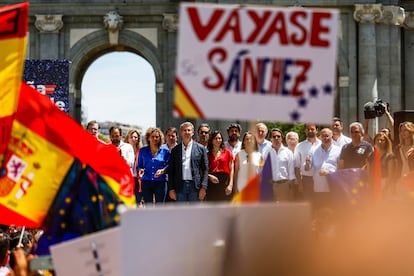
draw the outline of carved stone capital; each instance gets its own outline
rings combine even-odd
[[[178,14],[163,14],[164,18],[162,23],[162,27],[169,32],[176,32],[178,29]]]
[[[362,24],[372,24],[377,22],[382,16],[382,5],[380,4],[355,4],[355,10],[353,15],[354,19],[354,20]]]
[[[404,27],[405,28],[410,30],[414,30],[414,12],[412,11],[410,12],[405,12],[405,16],[403,25]]]
[[[109,11],[103,18],[104,28],[110,32],[117,32],[122,28],[123,22],[123,17],[119,15],[116,11]]]
[[[403,24],[405,16],[405,11],[402,7],[396,6],[383,6],[382,15],[382,17],[377,22],[390,25],[397,25],[399,26]]]
[[[40,15],[36,14],[35,17],[36,17],[35,26],[39,32],[44,33],[57,33],[61,30],[63,26],[62,15]]]

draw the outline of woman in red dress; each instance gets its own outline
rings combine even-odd
[[[217,130],[211,133],[207,148],[208,150],[209,172],[209,181],[207,193],[207,200],[216,202],[221,201],[230,201],[232,197],[231,198],[233,187],[233,173],[234,169],[233,162],[233,156],[230,150],[226,149],[221,132]]]

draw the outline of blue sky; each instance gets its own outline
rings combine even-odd
[[[91,64],[84,77],[82,84],[82,109],[86,117],[86,121],[92,120],[103,121],[114,121],[126,124],[141,126],[144,130],[150,126],[155,126],[155,76],[151,65],[140,56],[127,52],[116,52],[104,55]]]

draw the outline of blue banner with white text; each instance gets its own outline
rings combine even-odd
[[[38,90],[42,94],[47,95],[56,106],[66,113],[69,113],[69,64],[68,60],[25,60],[23,79],[28,85]]]

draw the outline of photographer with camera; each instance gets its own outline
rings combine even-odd
[[[376,100],[378,101],[372,102],[367,102],[364,106],[364,118],[365,116],[364,124],[364,128],[365,132],[364,136],[364,140],[373,144],[373,140],[368,131],[368,127],[369,119],[374,119],[381,116],[385,114],[389,123],[390,127],[388,128],[384,127],[379,131],[386,134],[391,141],[394,141],[394,120],[389,111],[389,103],[384,102],[380,99]]]

